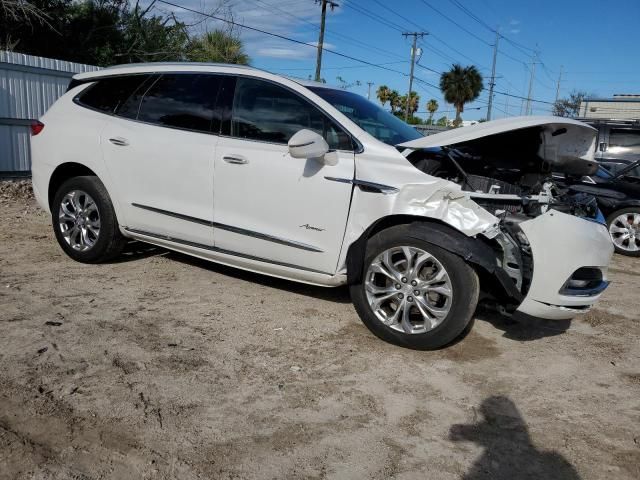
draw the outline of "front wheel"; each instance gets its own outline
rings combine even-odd
[[[354,305],[364,324],[379,338],[400,346],[422,350],[437,349],[450,343],[460,335],[470,323],[478,301],[479,283],[476,273],[462,258],[430,243],[417,239],[408,232],[409,226],[392,227],[376,235],[369,240],[366,253],[362,281],[351,286],[351,294]]]
[[[607,224],[616,252],[624,255],[636,257],[640,256],[640,207],[632,207],[619,210],[612,213],[607,219]]]

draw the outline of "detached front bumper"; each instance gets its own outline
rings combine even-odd
[[[536,218],[522,223],[520,227],[529,241],[533,257],[533,274],[529,291],[517,311],[536,317],[550,319],[569,319],[587,311],[597,301],[608,284],[607,279],[607,271],[614,249],[606,225],[556,211],[551,210]],[[589,283],[578,280],[576,289],[568,282],[580,277],[583,271],[598,273]]]

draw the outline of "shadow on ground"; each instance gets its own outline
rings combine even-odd
[[[167,252],[166,257],[172,260],[238,279],[272,288],[308,296],[323,300],[340,303],[351,303],[348,287],[328,288],[305,284],[251,272],[231,267],[172,251],[173,252]]]
[[[471,442],[484,448],[484,452],[474,463],[469,470],[462,478],[466,480],[503,480],[526,479],[565,480],[579,480],[580,476],[574,468],[559,452],[540,450],[533,445],[527,425],[513,401],[506,396],[493,396],[485,399],[479,407],[483,420],[476,420],[474,411],[474,422],[470,424],[451,426],[448,438],[454,442]]]
[[[530,341],[553,336],[561,335],[567,332],[571,325],[571,320],[547,320],[534,317],[516,312],[513,316],[509,317],[498,312],[481,306],[476,310],[475,319],[488,322],[497,329],[503,331],[503,337],[513,340],[522,341]]]

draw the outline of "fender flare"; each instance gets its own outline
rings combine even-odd
[[[409,236],[442,248],[460,257],[466,262],[471,264],[491,278],[495,279],[494,287],[498,287],[499,291],[490,291],[498,298],[510,303],[521,303],[524,297],[516,287],[510,276],[497,264],[495,251],[487,244],[477,237],[469,237],[446,225],[434,222],[424,221],[414,221],[406,225]],[[367,243],[370,237],[370,233],[375,226],[374,224],[349,246],[346,263],[347,269],[347,283],[351,285],[360,283],[362,280]]]

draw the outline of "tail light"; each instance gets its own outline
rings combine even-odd
[[[32,136],[36,136],[37,135],[43,130],[45,126],[42,122],[38,121],[35,121],[31,123],[30,127]]]

